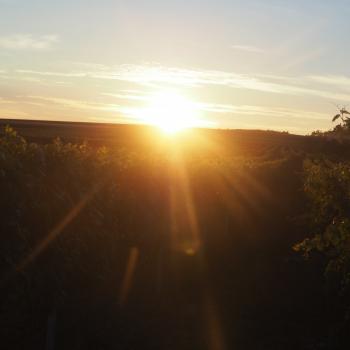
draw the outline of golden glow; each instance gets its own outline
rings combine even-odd
[[[204,123],[201,122],[198,116],[198,108],[195,103],[174,92],[160,92],[150,96],[148,106],[141,111],[141,117],[146,123],[154,125],[158,127],[167,134],[173,134],[179,131],[193,127],[199,126]]]

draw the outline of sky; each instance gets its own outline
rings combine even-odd
[[[249,0],[113,0],[0,0],[0,118],[8,118],[133,123],[142,122],[141,113],[156,96],[161,96],[164,91],[181,96],[188,101],[204,123],[210,127],[278,130],[307,135],[314,130],[329,130],[332,126],[331,119],[339,106],[350,104],[350,47],[348,43],[350,4],[349,0]]]

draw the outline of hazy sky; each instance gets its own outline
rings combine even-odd
[[[106,0],[0,0],[0,117],[63,120],[126,122],[137,122],[137,111],[145,107],[152,94],[170,90],[193,101],[201,117],[215,126],[223,128],[256,128],[282,130],[298,133],[308,133],[316,129],[329,129],[332,125],[330,120],[337,110],[333,104],[350,104],[350,48],[347,44],[350,31],[350,2],[346,0],[249,0],[137,0],[118,1]]]

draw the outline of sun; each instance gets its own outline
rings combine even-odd
[[[174,134],[182,130],[201,125],[198,116],[198,109],[195,103],[177,93],[168,91],[166,92],[159,92],[150,96],[147,107],[144,108],[142,112],[142,119],[146,121],[149,124],[154,125],[161,129],[165,134]]]

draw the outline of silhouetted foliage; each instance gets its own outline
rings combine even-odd
[[[311,238],[307,238],[295,246],[295,250],[302,252],[304,256],[310,259],[315,259],[319,253],[322,262],[329,292],[334,298],[334,304],[339,308],[338,315],[338,333],[345,332],[345,337],[348,337],[347,330],[349,326],[348,319],[350,308],[349,298],[350,276],[350,175],[350,162],[332,162],[328,160],[309,161],[305,163],[305,180],[304,187],[310,202],[310,210],[309,217]]]
[[[113,139],[102,140],[90,125],[88,143],[68,143],[73,133],[68,127],[60,140],[36,139],[34,133],[28,142],[9,127],[0,138],[0,259],[1,279],[0,330],[3,349],[44,349],[48,315],[57,310],[56,347],[61,349],[210,349],[215,344],[222,344],[222,349],[341,349],[348,338],[337,338],[343,305],[324,291],[323,270],[326,264],[347,276],[347,264],[331,251],[346,254],[347,217],[348,165],[339,162],[339,153],[345,158],[347,147],[328,140],[268,132],[201,131],[200,138],[207,140],[197,147],[185,138],[179,143],[136,138],[139,129],[112,129]],[[328,256],[306,262],[291,248],[301,241],[300,249],[310,254],[317,249]],[[309,161],[303,178],[304,159],[323,153],[331,160],[324,164]],[[126,272],[132,255],[135,267],[125,293]],[[314,214],[308,217],[308,202],[313,205]],[[310,220],[316,220],[315,231],[310,230]],[[303,240],[314,232],[321,237]],[[309,198],[303,193],[304,184]],[[55,131],[47,127],[51,136]]]

